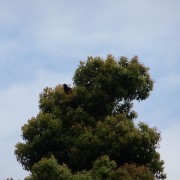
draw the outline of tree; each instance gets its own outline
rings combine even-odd
[[[22,127],[22,136],[25,142],[16,144],[15,152],[17,159],[25,169],[33,172],[35,164],[41,162],[43,158],[48,158],[52,156],[56,159],[59,166],[65,164],[73,175],[80,173],[82,178],[82,172],[86,171],[93,172],[93,164],[100,158],[106,156],[110,161],[116,162],[116,167],[109,170],[102,165],[102,172],[97,173],[97,179],[106,179],[114,177],[117,179],[123,177],[123,173],[128,174],[129,179],[147,177],[152,180],[152,173],[154,178],[161,179],[166,179],[163,166],[164,162],[160,159],[160,155],[157,151],[161,137],[160,134],[156,128],[151,128],[146,124],[141,122],[137,125],[133,124],[137,114],[133,109],[133,103],[135,100],[140,101],[145,100],[153,89],[153,81],[149,74],[149,69],[139,62],[137,56],[129,60],[125,57],[121,57],[117,61],[112,55],[108,55],[105,60],[99,57],[88,57],[87,62],[81,62],[73,77],[74,85],[67,94],[64,90],[63,85],[59,85],[54,88],[45,88],[40,95],[39,105],[40,110],[36,117],[29,119],[27,124]],[[133,173],[137,170],[138,174]]]

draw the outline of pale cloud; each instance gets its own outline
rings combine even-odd
[[[72,54],[79,57],[79,53],[90,53],[94,54],[95,48],[93,47],[99,48],[101,52],[106,54],[110,52],[114,53],[118,55],[120,51],[128,52],[141,53],[140,49],[148,51],[158,52],[168,48],[171,49],[167,41],[171,40],[171,45],[175,47],[174,40],[175,42],[174,33],[179,26],[178,21],[180,14],[177,8],[177,1],[147,1],[145,2],[140,0],[135,2],[129,1],[115,1],[111,3],[107,1],[97,1],[94,3],[79,1],[68,3],[64,1],[51,1],[51,3],[47,1],[36,1],[17,3],[13,3],[13,7],[10,3],[4,8],[8,10],[2,12],[3,17],[9,16],[14,18],[3,21],[2,23],[8,22],[7,28],[15,31],[18,27],[22,28],[17,30],[20,34],[19,39],[34,46],[36,48],[41,52],[42,51],[52,57],[58,57],[61,55],[72,57]]]
[[[180,102],[179,96],[180,82],[180,74],[178,73],[174,73],[173,71],[169,71],[167,75],[161,75],[161,77],[155,79],[154,89],[151,93],[149,98],[145,101],[139,102],[141,103],[135,102],[135,109],[139,112],[139,116],[138,120],[142,121],[146,121],[152,126],[156,126],[160,129],[163,129],[179,121],[180,114],[179,107],[178,109]]]
[[[162,139],[161,146],[160,151],[159,149],[162,158],[165,162],[165,170],[167,173],[167,179],[174,180],[180,179],[179,168],[180,161],[179,152],[180,146],[180,142],[178,138],[180,137],[180,123],[177,123],[170,126],[162,131]]]
[[[107,1],[86,2],[82,1],[71,2],[61,1],[39,1],[35,1],[16,3],[15,2],[7,3],[1,7],[7,10],[0,12],[5,19],[5,20],[0,21],[2,25],[5,25],[5,31],[2,33],[9,38],[11,34],[15,34],[15,40],[18,41],[17,46],[23,49],[20,52],[24,51],[31,54],[35,48],[35,52],[46,54],[50,58],[58,58],[62,57],[74,59],[75,58],[90,55],[104,55],[111,53],[118,56],[121,55],[138,55],[142,56],[146,54],[154,57],[154,61],[161,61],[157,59],[159,53],[163,53],[164,57],[173,55],[178,46],[175,35],[180,26],[178,22],[180,15],[178,8],[179,1],[146,1],[139,0],[135,2],[129,1],[115,1],[111,2]]]

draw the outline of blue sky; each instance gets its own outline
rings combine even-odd
[[[180,1],[176,0],[137,0],[133,1],[127,0],[104,0],[88,1],[78,0],[74,1],[62,0],[33,0],[29,1],[17,0],[0,0],[0,111],[1,118],[0,135],[0,180],[11,176],[15,179],[23,179],[27,174],[18,163],[14,155],[14,146],[18,141],[22,141],[21,134],[21,126],[38,113],[38,97],[40,92],[47,86],[53,87],[64,82],[71,83],[73,74],[80,60],[86,60],[87,56],[97,56],[106,57],[107,54],[112,54],[117,58],[121,56],[127,56],[130,60],[133,56],[138,55],[141,62],[150,67],[150,73],[155,82],[154,90],[148,100],[135,104],[135,108],[138,112],[139,116],[136,122],[141,121],[146,121],[151,127],[155,126],[161,131],[162,139],[159,150],[161,154],[161,158],[165,161],[165,172],[169,175],[167,179],[174,180],[180,179],[179,169],[180,159],[179,151],[180,145],[179,137],[180,135],[180,113],[179,108],[180,100],[179,96],[180,82],[180,54],[179,50],[180,44],[180,13],[179,9],[180,5]]]

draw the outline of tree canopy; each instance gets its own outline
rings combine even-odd
[[[64,87],[68,88],[68,86],[58,85],[54,88],[46,87],[40,95],[39,104],[39,112],[36,117],[31,118],[22,128],[22,135],[24,142],[16,144],[15,152],[17,159],[25,169],[31,172],[29,179],[46,179],[51,176],[57,179],[64,177],[71,179],[129,179],[127,180],[136,179],[148,180],[155,179],[166,179],[163,166],[164,162],[160,159],[160,155],[157,151],[161,137],[159,131],[155,128],[150,128],[146,123],[142,122],[135,126],[134,120],[138,115],[133,109],[133,104],[134,100],[141,101],[149,97],[150,93],[153,89],[153,81],[150,76],[148,67],[139,62],[138,57],[135,57],[129,60],[125,57],[115,59],[112,55],[108,55],[106,59],[98,57],[88,57],[87,61],[81,62],[75,72],[73,79],[73,87],[65,91]],[[49,169],[53,170],[49,174]],[[39,176],[37,172],[41,172]]]

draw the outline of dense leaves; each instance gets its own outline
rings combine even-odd
[[[86,63],[82,62],[77,70],[76,70],[74,78],[74,82],[76,86],[85,87],[86,91],[91,92],[88,97],[88,101],[86,109],[88,111],[95,116],[106,115],[113,113],[119,113],[123,111],[128,115],[133,118],[135,116],[133,112],[130,111],[132,106],[132,100],[143,100],[147,98],[149,94],[153,87],[153,82],[150,77],[148,73],[149,69],[138,62],[138,58],[134,57],[131,61],[128,61],[127,58],[123,57],[116,61],[113,56],[109,55],[105,61],[99,57],[93,58],[89,57]]]
[[[59,165],[53,155],[50,159],[44,158],[33,166],[31,175],[30,176],[25,178],[25,180],[78,180],[150,180],[154,179],[154,175],[153,174],[147,167],[143,166],[138,166],[134,164],[127,164],[127,163],[117,169],[117,165],[115,161],[110,161],[109,157],[108,156],[104,156],[100,157],[97,161],[95,161],[91,170],[79,172],[72,174],[71,170],[65,165]]]
[[[148,72],[149,69],[139,62],[137,57],[132,58],[129,62],[128,58],[122,57],[117,61],[113,56],[109,55],[105,60],[99,57],[89,57],[86,62],[81,62],[74,75],[74,85],[69,93],[64,91],[63,85],[59,85],[54,88],[45,88],[40,95],[39,105],[40,110],[37,116],[30,119],[22,128],[22,136],[25,143],[17,143],[15,153],[18,161],[23,165],[24,169],[31,171],[30,179],[52,179],[48,177],[53,177],[58,180],[59,177],[73,179],[134,179],[165,179],[165,175],[163,172],[163,163],[157,150],[161,137],[157,129],[148,127],[148,125],[142,122],[137,125],[134,124],[133,120],[138,115],[133,110],[133,100],[141,101],[146,99],[153,88],[153,82]],[[37,172],[41,172],[38,176]]]

